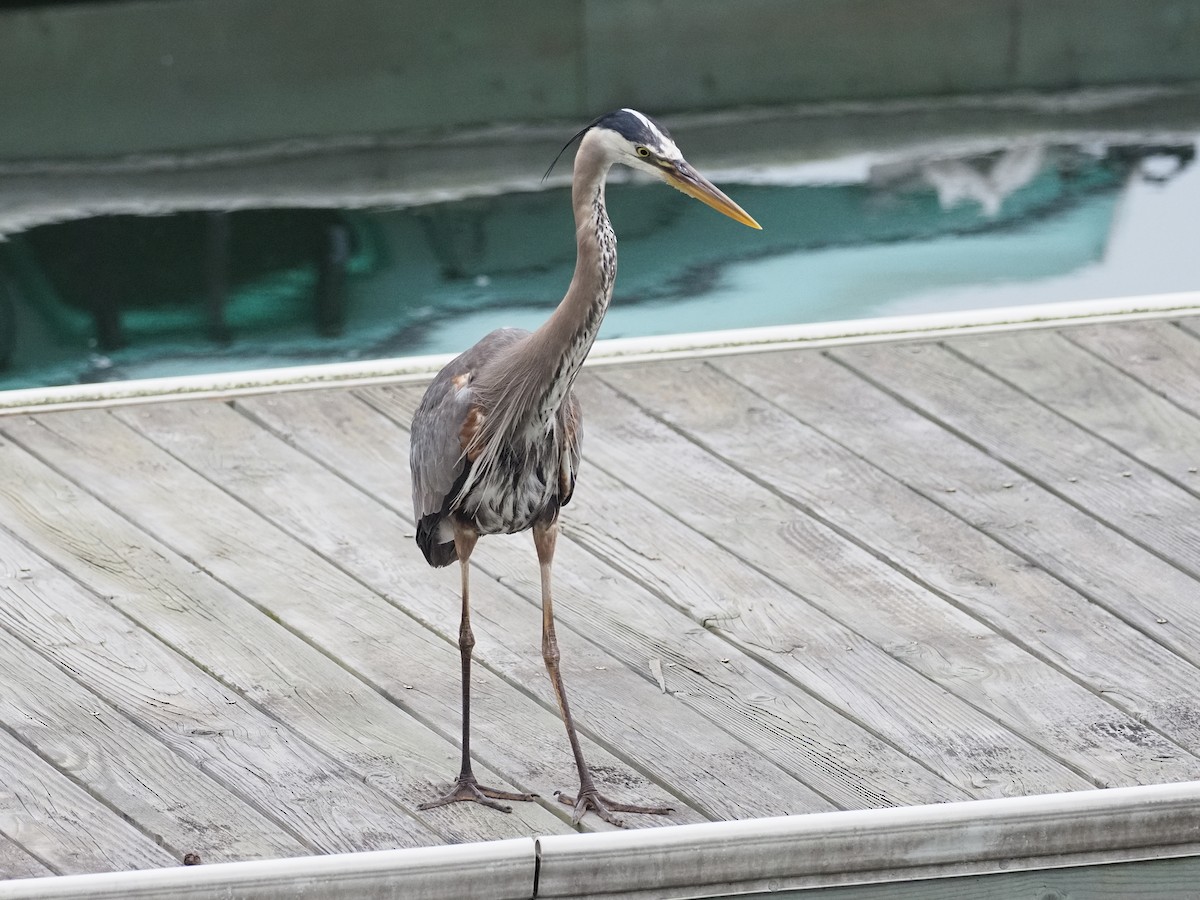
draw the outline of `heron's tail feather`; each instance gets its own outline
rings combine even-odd
[[[457,551],[453,540],[447,542],[439,538],[440,526],[443,520],[442,513],[432,513],[421,518],[417,525],[416,536],[416,541],[429,564],[434,567],[444,567],[457,560]]]

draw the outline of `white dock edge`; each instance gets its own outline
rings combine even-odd
[[[672,358],[688,358],[802,347],[817,347],[892,340],[906,340],[975,333],[1200,314],[1200,291],[1095,300],[852,320],[598,341],[587,359],[588,366]],[[231,397],[276,391],[425,381],[454,355],[436,355],[101,383],[0,391],[0,415],[57,409],[70,409],[204,397]]]
[[[279,898],[497,898],[699,898],[746,892],[905,881],[916,879],[1200,856],[1200,782],[1182,783],[1026,797],[585,834],[564,835],[442,847],[0,882],[0,900],[169,900],[275,900]]]
[[[536,842],[532,837],[497,841],[435,847],[181,867],[175,868],[0,881],[0,900],[202,900],[261,900],[304,897],[314,900],[381,900],[400,897],[436,900],[527,900],[532,896],[536,866]]]
[[[1200,781],[1179,784],[753,820],[665,828],[652,831],[545,837],[539,840],[540,869],[537,898],[702,897],[733,893],[883,882],[1185,856],[1200,853]]]

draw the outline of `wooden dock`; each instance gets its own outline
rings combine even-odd
[[[1200,780],[1200,318],[1128,322],[590,368],[578,384],[586,416],[585,463],[556,564],[564,675],[598,779],[612,796],[675,806],[669,824]],[[0,878],[172,866],[191,852],[210,862],[439,844],[572,830],[554,791],[576,789],[572,762],[540,657],[538,571],[529,536],[483,539],[475,553],[475,745],[481,780],[543,795],[508,816],[467,804],[417,811],[456,772],[459,713],[456,573],[429,569],[412,541],[406,430],[422,387],[397,385],[0,416]]]

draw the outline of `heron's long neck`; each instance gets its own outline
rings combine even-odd
[[[529,439],[545,433],[575,380],[577,374],[594,341],[610,301],[616,273],[616,242],[605,208],[604,184],[611,163],[603,148],[586,135],[576,156],[572,193],[577,245],[577,259],[573,278],[561,303],[541,327],[481,374],[476,390],[488,409],[487,439],[505,435],[512,440],[522,433]]]
[[[554,362],[541,404],[544,412],[556,410],[569,390],[596,337],[612,297],[617,268],[616,240],[605,207],[605,181],[610,165],[602,154],[585,143],[577,156],[572,196],[577,246],[576,266],[571,283],[563,299],[549,319],[529,338],[541,358]]]

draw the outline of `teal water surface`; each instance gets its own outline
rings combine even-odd
[[[565,188],[399,209],[293,209],[181,212],[158,216],[104,216],[39,226],[0,243],[0,389],[458,351],[501,324],[535,328],[562,296],[574,263],[573,227]],[[1187,222],[1200,197],[1192,145],[1083,147],[1019,145],[982,155],[877,165],[849,176],[775,179],[770,171],[721,185],[764,226],[755,233],[658,184],[618,183],[609,187],[610,211],[621,247],[617,291],[600,337],[658,335],[1194,289],[1200,288],[1200,262],[1186,244]]]

